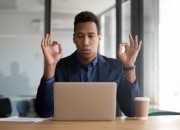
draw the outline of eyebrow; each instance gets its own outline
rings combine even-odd
[[[86,34],[96,34],[98,33],[90,32],[88,33]],[[84,34],[86,33],[76,32],[78,33],[74,33],[77,34]]]

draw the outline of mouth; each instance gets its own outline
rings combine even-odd
[[[91,50],[89,49],[83,49],[82,52],[85,53],[90,53]]]

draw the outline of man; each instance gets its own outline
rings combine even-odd
[[[129,34],[130,44],[124,43],[120,44],[118,54],[119,60],[114,59],[103,56],[98,53],[98,45],[101,39],[100,34],[100,26],[97,17],[91,12],[86,11],[80,13],[76,15],[74,23],[74,29],[73,40],[76,47],[76,51],[72,54],[66,58],[62,58],[63,52],[61,44],[56,41],[51,42],[51,35],[47,34],[42,40],[41,45],[44,56],[45,61],[44,70],[44,74],[41,80],[38,90],[36,100],[36,110],[38,115],[42,117],[49,117],[53,115],[53,86],[54,82],[116,82],[118,87],[117,92],[117,101],[123,113],[127,116],[134,116],[134,98],[139,95],[139,88],[136,80],[135,65],[134,66],[139,51],[141,46],[141,40],[138,44],[138,35],[134,39]],[[55,51],[55,46],[58,46],[59,50]]]

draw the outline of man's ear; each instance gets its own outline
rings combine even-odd
[[[99,42],[101,39],[101,35],[99,35]]]
[[[73,41],[75,45],[76,43],[75,38],[75,34],[73,34]]]
[[[101,35],[99,35],[99,43],[101,40]]]

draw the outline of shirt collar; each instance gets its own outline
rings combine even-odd
[[[99,54],[97,52],[97,54],[94,60],[89,64],[88,63],[88,67],[89,65],[93,67],[95,67],[97,65],[98,61]],[[76,54],[76,58],[78,63],[82,66],[83,66],[81,62],[80,61],[80,60],[77,56]]]
[[[93,65],[94,68],[97,64],[98,60],[98,53],[95,58],[91,64]]]

